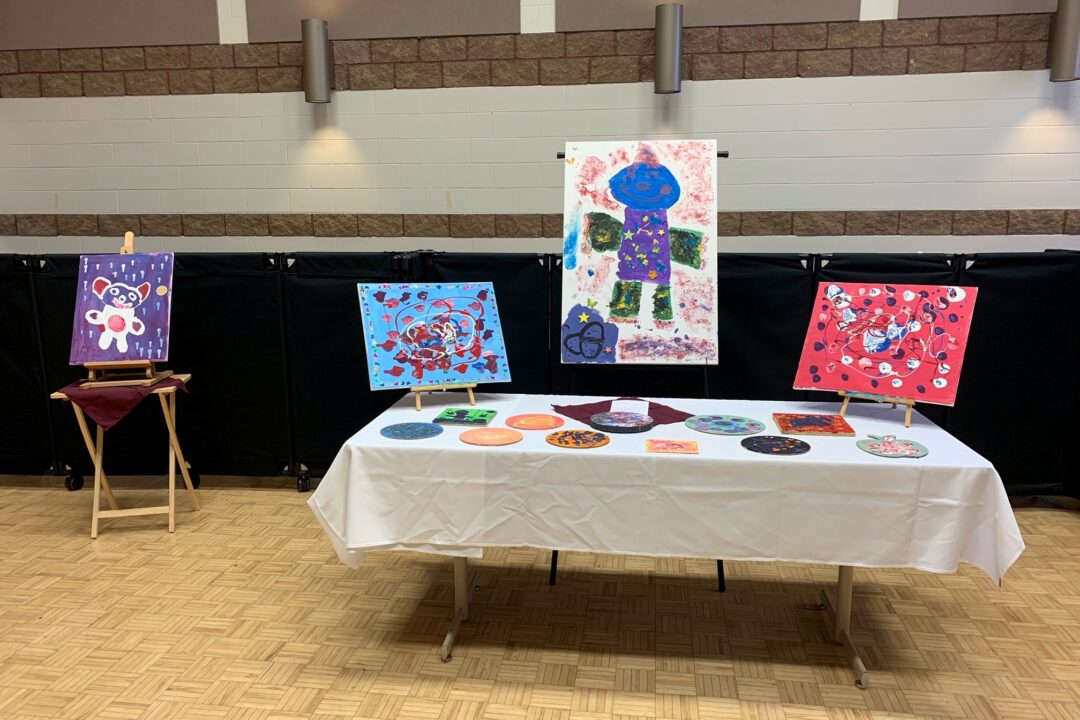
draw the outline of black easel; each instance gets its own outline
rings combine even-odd
[[[556,585],[559,550],[552,550],[549,577],[549,585]],[[717,564],[718,592],[726,592],[724,561],[717,558]],[[702,365],[702,372],[703,397],[708,398],[709,394],[708,388],[707,365]],[[717,158],[730,158],[730,152],[726,150],[717,151]],[[575,385],[573,369],[571,372],[570,388],[572,393]],[[565,159],[565,152],[560,151],[556,153],[556,159]]]

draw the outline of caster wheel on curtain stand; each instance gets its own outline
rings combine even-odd
[[[84,485],[84,478],[80,475],[72,473],[66,476],[64,480],[64,486],[69,491],[79,491]]]
[[[298,474],[296,482],[297,486],[297,491],[301,493],[305,493],[310,491],[310,477],[308,471],[303,471]]]

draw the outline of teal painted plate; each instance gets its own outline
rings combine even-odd
[[[710,434],[735,436],[746,435],[752,435],[764,431],[766,426],[763,422],[748,417],[729,415],[697,415],[687,419],[685,423],[688,427],[699,432]]]

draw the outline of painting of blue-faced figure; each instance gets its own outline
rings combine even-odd
[[[358,285],[371,390],[511,381],[508,360],[493,285],[489,282],[464,283],[391,283]]]
[[[718,364],[716,240],[717,231],[716,142],[711,140],[568,142],[565,157],[562,326],[559,339],[563,363]]]
[[[70,356],[70,364],[147,360],[154,362],[167,361],[169,352],[169,335],[174,257],[172,253],[86,255],[80,257],[75,310]]]

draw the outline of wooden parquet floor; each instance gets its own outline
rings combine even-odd
[[[441,663],[437,651],[451,615],[451,562],[430,556],[375,552],[359,570],[340,565],[305,503],[306,497],[288,489],[213,487],[206,481],[201,491],[202,513],[178,512],[176,534],[167,534],[163,517],[104,521],[100,539],[89,540],[90,493],[39,486],[0,484],[0,717],[21,720],[46,718],[298,720],[302,718],[393,720],[879,720],[954,718],[1018,720],[1080,720],[1080,512],[1072,501],[1017,509],[1028,549],[1000,589],[970,566],[950,577],[905,570],[856,571],[853,635],[871,669],[871,689],[858,691],[841,652],[826,640],[826,620],[816,606],[817,589],[836,580],[833,567],[729,562],[727,594],[716,593],[712,562],[565,553],[557,587],[546,585],[547,552],[527,549],[491,552],[478,564],[481,586],[450,663]],[[120,502],[156,504],[163,493],[120,487]]]

